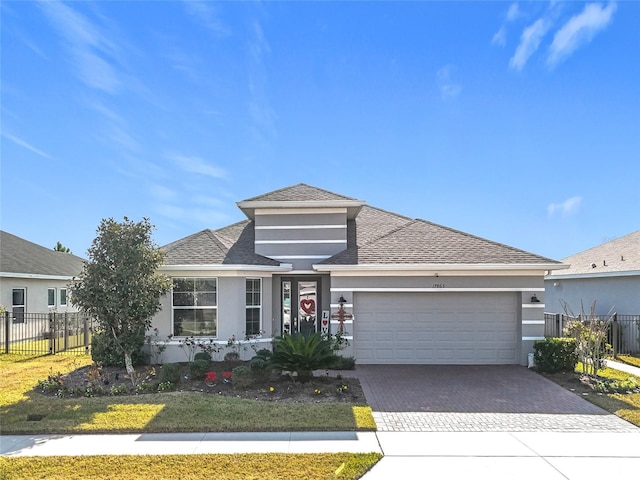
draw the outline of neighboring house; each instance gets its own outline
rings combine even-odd
[[[561,271],[552,270],[545,278],[546,294],[546,311],[553,313],[563,313],[563,301],[567,304],[572,314],[579,314],[584,306],[585,313],[589,314],[592,302],[596,302],[596,314],[601,315],[616,312],[623,315],[640,315],[640,230],[635,232],[565,258],[562,263],[571,264],[568,269]]]
[[[79,275],[82,270],[84,259],[69,253],[59,252],[38,245],[6,232],[0,230],[0,304],[13,315],[14,322],[19,323],[25,313],[46,313],[50,311],[62,312],[78,310],[71,305],[68,292],[68,285],[74,276]]]
[[[339,331],[341,325],[350,345],[342,354],[355,356],[358,363],[419,364],[525,364],[534,340],[544,336],[544,275],[547,270],[564,268],[559,262],[419,219],[413,219],[370,206],[366,202],[303,184],[299,184],[236,203],[248,219],[217,230],[204,230],[164,246],[166,264],[161,270],[173,278],[173,292],[162,300],[163,310],[152,320],[161,337],[174,335],[163,357],[165,361],[185,361],[178,342],[186,336],[214,339],[224,345],[229,338],[256,337],[256,348],[270,345],[271,338],[284,332]],[[342,304],[345,314],[340,320],[339,309]]]

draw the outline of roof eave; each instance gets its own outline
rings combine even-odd
[[[608,272],[586,273],[579,273],[551,274],[546,276],[544,280],[581,279],[602,278],[613,277],[640,276],[640,270],[630,270],[628,271],[616,271]]]
[[[423,271],[427,272],[466,271],[507,271],[538,270],[545,271],[569,268],[569,265],[554,263],[541,263],[531,264],[525,263],[511,264],[493,263],[481,264],[477,263],[441,264],[435,264],[367,264],[351,265],[317,264],[312,266],[315,270],[321,272],[327,272],[352,271],[357,272],[380,271]]]
[[[270,272],[274,273],[291,271],[293,268],[292,264],[283,263],[278,266],[262,265],[230,264],[193,264],[171,265],[162,265],[158,270],[167,272],[176,271],[249,271]]]
[[[270,209],[319,208],[347,208],[347,219],[354,219],[366,202],[357,200],[324,200],[302,201],[298,200],[296,201],[245,201],[237,202],[236,204],[250,220],[255,220],[255,209]]]

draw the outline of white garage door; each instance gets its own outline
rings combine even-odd
[[[516,310],[517,294],[507,293],[358,293],[354,296],[354,347],[358,363],[419,364],[510,364],[517,363],[518,347],[518,328]]]

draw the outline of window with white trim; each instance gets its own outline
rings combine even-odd
[[[49,308],[55,308],[56,304],[56,289],[54,288],[48,288],[47,298],[47,304]]]
[[[13,323],[25,323],[26,303],[26,288],[12,288],[12,311]]]
[[[253,336],[261,334],[261,278],[246,278],[246,315],[245,334],[248,336]]]
[[[65,288],[61,288],[60,291],[60,298],[59,305],[62,306],[67,306],[67,289]]]
[[[173,327],[172,332],[174,336],[196,336],[217,337],[217,278],[203,278],[177,277],[173,279],[172,299]]]

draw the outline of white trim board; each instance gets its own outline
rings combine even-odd
[[[330,292],[363,292],[384,293],[382,292],[396,293],[405,292],[410,293],[414,292],[418,293],[427,292],[519,292],[544,291],[544,288],[518,287],[467,287],[445,288],[415,287],[331,287]]]

